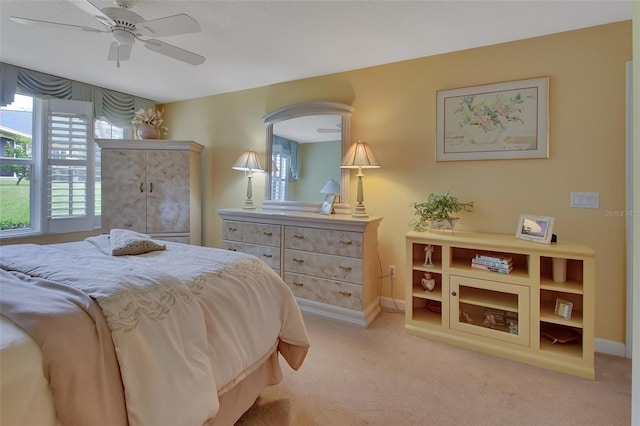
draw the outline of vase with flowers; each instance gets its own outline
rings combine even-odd
[[[130,122],[136,127],[136,134],[139,139],[159,139],[161,133],[166,134],[167,128],[164,124],[164,117],[163,119],[164,110],[158,111],[150,108],[147,110],[141,109],[136,112],[132,121]]]
[[[496,143],[499,139],[502,133],[510,123],[515,122],[524,123],[521,117],[522,111],[520,104],[525,103],[525,97],[519,92],[513,96],[507,98],[502,94],[498,94],[491,102],[484,99],[478,100],[473,96],[463,96],[458,107],[453,113],[459,117],[459,124],[466,132],[466,139],[470,142],[476,144],[481,144]]]

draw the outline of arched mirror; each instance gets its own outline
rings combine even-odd
[[[339,201],[336,206],[336,211],[351,211],[348,204],[349,170],[339,168],[343,156],[350,144],[350,119],[353,109],[350,105],[334,102],[322,102],[318,101],[295,104],[283,107],[264,116],[263,121],[266,127],[266,153],[265,168],[265,197],[264,208],[289,210],[318,211],[325,195],[320,191],[331,178],[340,184]]]

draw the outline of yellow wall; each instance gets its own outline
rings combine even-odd
[[[242,206],[246,184],[243,173],[231,170],[232,164],[244,150],[253,149],[264,154],[265,132],[261,119],[264,114],[288,104],[314,100],[336,101],[351,104],[355,109],[352,121],[352,138],[368,141],[383,167],[368,171],[364,179],[365,204],[369,213],[385,217],[379,231],[379,251],[383,271],[389,263],[398,265],[398,278],[392,285],[387,278],[383,280],[383,296],[403,299],[404,235],[412,215],[410,204],[432,192],[448,190],[463,200],[476,201],[475,213],[461,214],[460,229],[513,234],[521,213],[554,216],[557,238],[586,243],[597,251],[596,336],[621,343],[625,341],[625,218],[611,213],[625,211],[625,63],[632,58],[631,21],[418,59],[165,105],[170,138],[195,140],[206,146],[203,159],[203,242],[210,247],[221,244],[221,222],[215,209]],[[537,77],[549,76],[549,159],[443,162],[434,162],[436,91],[441,90]],[[571,191],[600,193],[600,209],[571,209],[569,203]],[[261,205],[264,185],[264,175],[254,175],[254,200]]]

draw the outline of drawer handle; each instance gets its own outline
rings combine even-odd
[[[304,285],[305,284],[295,281],[294,280],[293,284],[298,287],[303,287]]]
[[[339,243],[343,245],[349,246],[353,244],[352,240],[346,241],[344,241],[340,240]]]
[[[343,271],[347,272],[351,272],[352,271],[352,267],[348,267],[340,266],[339,268]]]
[[[238,250],[234,248],[228,248],[229,251],[234,251],[234,252]]]
[[[293,258],[293,261],[299,264],[305,263],[304,262],[304,260],[302,259]]]
[[[294,235],[294,238],[299,239],[305,239],[305,236],[303,235],[296,235],[298,234]]]
[[[273,256],[269,254],[263,254],[263,257],[268,258],[272,258]]]
[[[263,232],[263,235],[267,236],[271,236],[274,234],[271,232]]]
[[[237,228],[235,228],[229,227],[228,230],[231,231],[237,231]]]
[[[343,296],[347,297],[351,297],[352,295],[352,293],[351,292],[343,291],[339,291],[338,293]]]

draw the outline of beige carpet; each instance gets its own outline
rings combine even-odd
[[[587,380],[404,334],[404,314],[383,312],[369,329],[360,329],[309,315],[304,315],[312,345],[308,357],[299,371],[294,372],[282,361],[283,381],[278,385],[265,389],[254,405],[238,422],[236,426],[337,425],[537,425],[593,425],[598,426],[629,425],[631,408],[631,360],[600,354],[596,354],[596,381]]]

